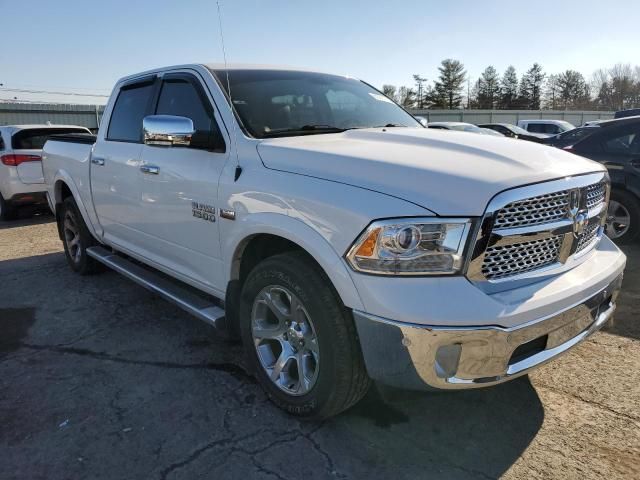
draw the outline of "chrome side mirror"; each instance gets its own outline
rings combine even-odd
[[[173,146],[189,146],[195,132],[192,120],[186,117],[169,115],[152,115],[146,116],[143,120],[143,133],[144,143],[148,145]]]

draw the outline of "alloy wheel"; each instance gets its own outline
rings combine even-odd
[[[270,285],[262,289],[254,301],[251,316],[251,326],[253,341],[260,364],[272,382],[280,389],[290,395],[299,396],[308,393],[314,386],[317,380],[319,371],[319,349],[317,335],[310,316],[299,298],[289,290],[281,286]]]
[[[620,238],[628,232],[630,225],[631,215],[627,208],[621,203],[614,200],[610,200],[608,210],[606,223],[607,225],[606,233],[610,238],[615,239]]]
[[[69,254],[74,263],[79,264],[81,257],[80,232],[75,217],[71,211],[66,211],[64,216],[63,231]]]

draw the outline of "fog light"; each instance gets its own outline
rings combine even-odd
[[[453,344],[440,347],[436,353],[436,360],[435,367],[437,376],[441,378],[449,378],[454,377],[457,372],[462,348],[461,344]]]

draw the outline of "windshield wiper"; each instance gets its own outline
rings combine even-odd
[[[389,123],[385,125],[374,126],[376,127],[370,127],[373,128],[382,128],[401,127],[406,127],[408,126],[401,124]]]
[[[346,128],[342,128],[330,125],[318,124],[309,124],[298,127],[290,128],[272,129],[268,131],[265,131],[263,135],[266,137],[300,132],[305,133],[317,132],[318,133],[339,133],[343,132],[347,130]]]

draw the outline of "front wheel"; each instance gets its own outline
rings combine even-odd
[[[344,306],[321,269],[305,253],[293,252],[269,257],[253,269],[242,289],[240,311],[241,333],[249,367],[272,401],[282,409],[297,416],[318,419],[326,418],[337,414],[353,405],[364,396],[371,384],[366,372],[352,316]]]
[[[611,194],[607,215],[607,226],[606,233],[612,239],[621,244],[627,244],[636,240],[640,234],[640,203],[634,195],[626,191],[614,190]]]

